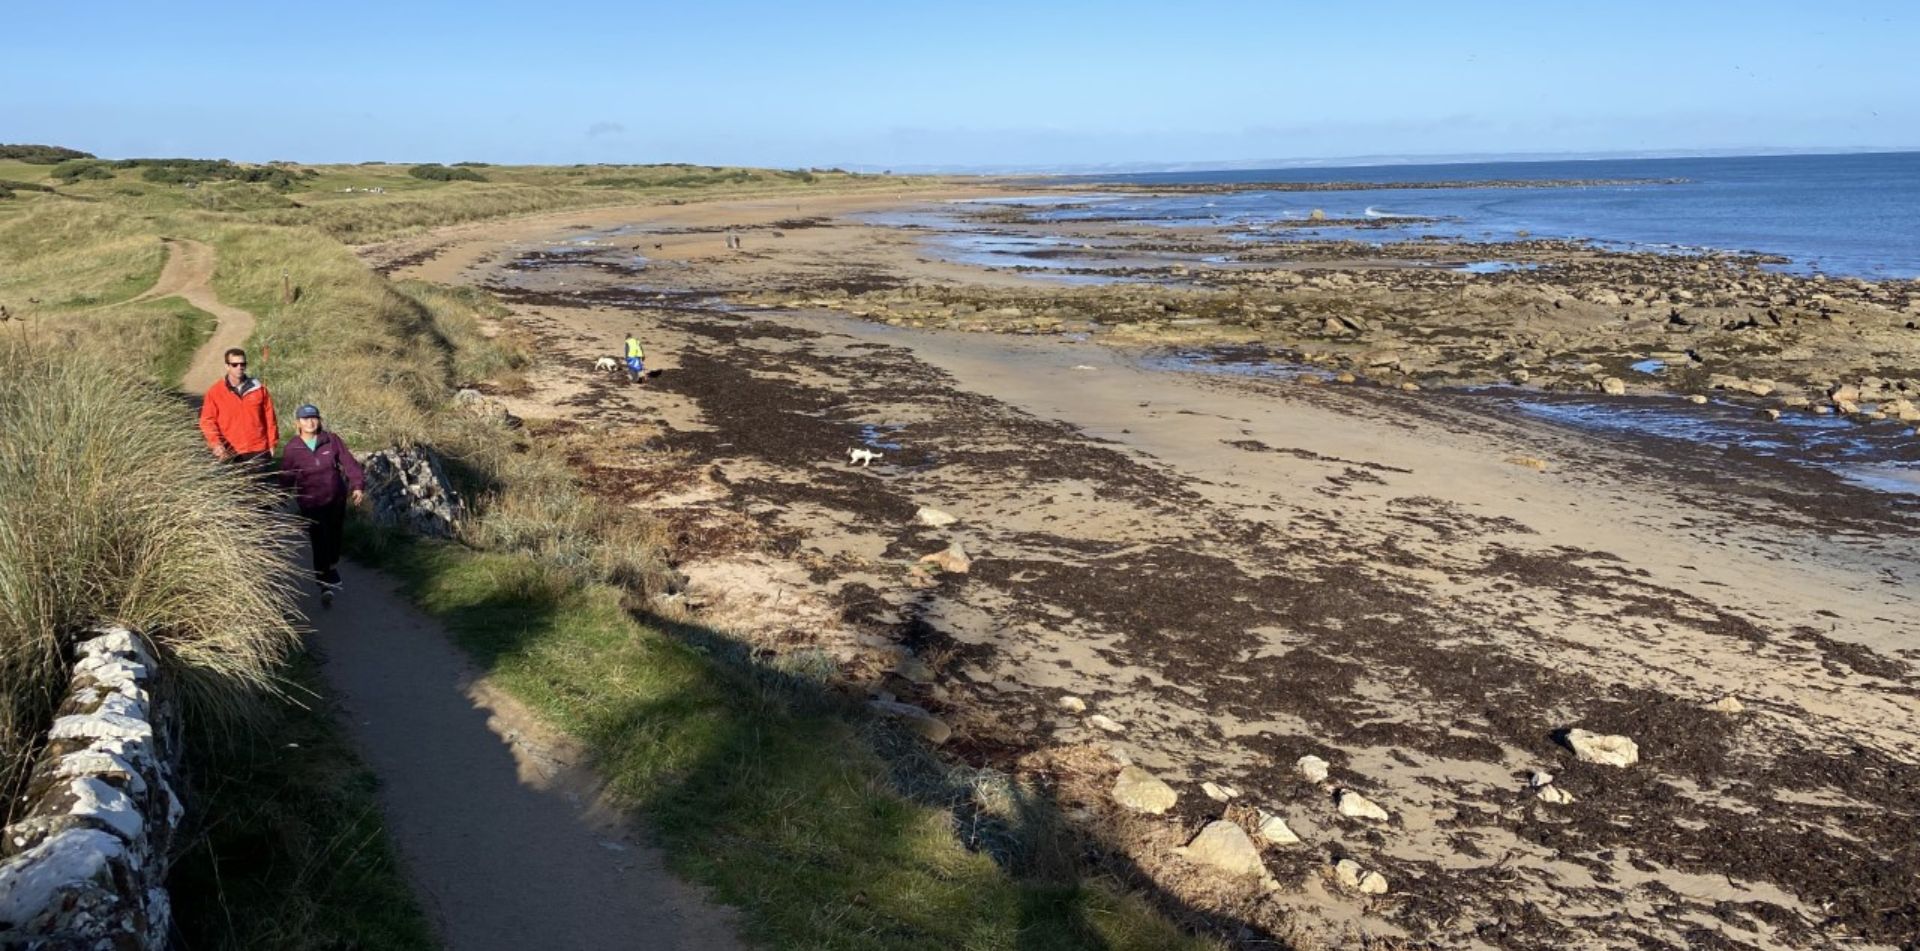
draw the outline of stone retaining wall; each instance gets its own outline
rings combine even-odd
[[[159,668],[139,636],[123,628],[103,628],[78,646],[71,681],[14,822],[0,834],[0,947],[31,949],[156,949],[165,947],[171,912],[165,885],[168,849],[183,812],[169,781],[175,765],[177,720],[153,695]]]

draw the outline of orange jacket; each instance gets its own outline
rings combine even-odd
[[[256,378],[248,377],[243,379],[241,390],[237,395],[223,376],[206,391],[200,417],[200,427],[210,447],[217,451],[223,444],[236,453],[270,451],[278,442],[277,421],[274,406],[266,388]]]

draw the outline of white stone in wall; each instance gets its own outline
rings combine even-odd
[[[107,824],[124,839],[130,841],[136,840],[144,830],[145,822],[131,796],[126,792],[98,778],[87,777],[73,780],[68,787],[68,794],[74,799],[68,811],[71,816],[92,819]]]
[[[63,716],[57,719],[49,734],[50,738],[55,740],[76,739],[117,739],[141,741],[151,741],[153,735],[151,725],[147,720],[115,715],[92,714]]]

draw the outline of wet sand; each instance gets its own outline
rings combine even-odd
[[[567,452],[587,485],[667,522],[691,589],[668,606],[778,653],[830,656],[848,690],[890,694],[951,724],[950,756],[1041,782],[1105,855],[1240,941],[1347,947],[1363,936],[1445,946],[1900,947],[1920,930],[1920,626],[1913,503],[1780,460],[1738,451],[1674,452],[1670,442],[1588,435],[1450,393],[1317,383],[1317,376],[1169,372],[1138,338],[914,329],[862,296],[918,288],[1047,293],[1032,277],[936,260],[914,231],[849,222],[874,202],[841,200],[598,212],[367,251],[396,274],[490,286],[546,357],[525,393],[499,394],[547,451]],[[1211,818],[1250,822],[1252,806],[1286,818],[1304,843],[1263,850],[1275,887],[1217,879],[1173,851]],[[1180,792],[1166,817],[1129,814],[1107,794],[1123,761],[1145,766]],[[1560,738],[1571,727],[1633,737],[1641,762],[1623,769],[1576,761]],[[658,376],[632,388],[588,368],[637,327]],[[1346,889],[1330,870],[1343,857],[1387,876],[1384,896]],[[1386,823],[1341,816],[1338,789],[1360,791],[1391,814]],[[973,559],[965,575],[923,568],[917,560],[957,541]],[[1327,782],[1307,781],[1293,764],[1310,753],[1332,764]],[[1573,801],[1548,803],[1528,783],[1546,771]],[[960,519],[939,530],[915,523],[921,505]],[[854,445],[884,453],[869,469],[845,464]],[[1238,788],[1226,806],[1202,794],[1202,781]],[[1733,696],[1741,713],[1708,706]]]

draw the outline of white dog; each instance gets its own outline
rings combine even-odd
[[[608,356],[604,356],[595,360],[594,367],[595,372],[614,373],[619,367],[619,361],[612,357]]]
[[[850,465],[856,464],[867,468],[872,461],[880,460],[884,454],[872,450],[860,448],[853,448],[848,451]]]

